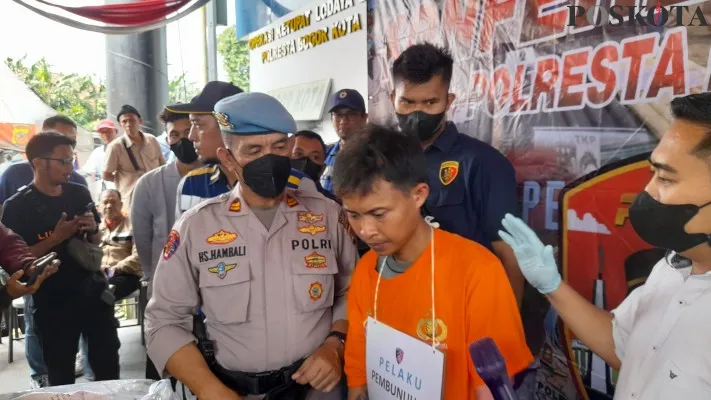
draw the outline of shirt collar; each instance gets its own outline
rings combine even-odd
[[[447,153],[453,148],[455,144],[457,139],[458,131],[453,122],[447,121],[446,124],[445,129],[439,137],[435,141],[431,146],[432,147],[436,148],[442,152]]]
[[[126,221],[126,216],[121,213],[120,217],[116,220],[115,221],[111,221],[104,219],[103,222],[104,226],[110,231],[114,231],[118,228],[123,226],[125,221]]]
[[[228,194],[224,194],[225,198],[227,198],[227,202],[225,205],[225,214],[231,216],[243,216],[251,214],[251,209],[243,199],[241,185],[239,182]],[[283,212],[304,212],[309,210],[295,197],[290,189],[285,189],[285,194],[279,208]]]
[[[226,176],[222,171],[218,164],[214,166],[215,169],[211,174],[209,181],[209,184],[212,185],[219,183],[221,183],[227,186],[230,186]]]
[[[128,147],[132,147],[135,143],[127,134],[124,134],[124,135],[127,140],[127,145]],[[145,141],[145,136],[143,132],[139,130],[139,134],[144,141]]]
[[[685,278],[687,278],[691,275],[691,271],[692,261],[676,253],[677,252],[669,251],[665,257],[666,263]],[[711,271],[698,275],[693,275],[699,277],[704,277],[704,279],[711,279]]]
[[[339,140],[330,148],[327,155],[331,156],[339,152],[341,145]]]

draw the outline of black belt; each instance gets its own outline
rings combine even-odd
[[[212,371],[220,381],[231,389],[236,391],[240,396],[268,394],[267,398],[272,399],[297,400],[305,398],[309,389],[309,385],[301,385],[293,381],[291,377],[300,367],[304,360],[303,358],[294,363],[278,370],[256,373],[249,373],[228,370],[216,363],[211,367]]]

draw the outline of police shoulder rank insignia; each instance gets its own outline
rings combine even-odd
[[[299,204],[297,200],[293,196],[287,195],[286,196],[286,200],[287,206],[291,208]]]
[[[323,288],[321,283],[319,282],[312,282],[309,288],[309,294],[311,301],[315,301],[319,300],[322,296],[323,292]]]
[[[237,199],[233,200],[229,207],[229,211],[234,212],[240,212],[241,210],[241,201],[238,197]]]
[[[446,161],[441,164],[439,172],[439,178],[442,184],[446,186],[453,182],[457,176],[459,171],[459,161]]]
[[[306,263],[306,267],[316,269],[322,269],[327,267],[326,258],[320,254],[314,251],[312,253],[304,257]]]
[[[234,129],[234,125],[233,124],[229,122],[229,118],[226,114],[217,112],[213,112],[213,114],[219,125],[224,128],[229,129]]]
[[[228,232],[222,229],[221,230],[213,234],[206,239],[207,243],[212,244],[226,244],[230,243],[236,239],[238,235],[232,232]]]
[[[236,263],[230,264],[225,264],[224,262],[220,262],[217,266],[209,268],[208,271],[217,275],[220,279],[224,279],[228,272],[235,268],[237,265]]]
[[[164,260],[168,260],[177,250],[179,246],[180,242],[180,236],[177,230],[171,230],[169,234],[168,238],[164,246],[163,252],[163,256]]]

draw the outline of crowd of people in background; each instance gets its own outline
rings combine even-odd
[[[97,380],[119,379],[119,343],[114,303],[135,293],[145,281],[151,298],[146,311],[147,378],[173,377],[201,400],[251,398],[269,393],[270,399],[367,399],[372,385],[367,356],[385,324],[390,334],[412,336],[446,354],[441,368],[431,373],[443,381],[442,399],[494,398],[469,360],[468,344],[483,338],[493,338],[523,399],[531,392],[525,383],[532,361],[519,312],[526,280],[546,297],[585,344],[614,366],[623,366],[618,385],[625,398],[652,398],[656,366],[679,354],[699,371],[706,365],[689,348],[705,349],[682,306],[705,298],[711,261],[705,208],[711,198],[711,181],[707,163],[711,120],[711,98],[709,93],[677,99],[672,105],[676,120],[651,158],[655,177],[629,213],[635,229],[647,242],[679,253],[687,263],[671,269],[661,260],[645,288],[634,292],[613,314],[593,307],[561,281],[553,254],[519,218],[515,172],[510,162],[494,148],[457,129],[445,116],[456,97],[450,90],[453,60],[444,49],[426,43],[411,46],[393,63],[393,101],[400,130],[370,125],[363,95],[347,87],[334,92],[327,109],[339,141],[328,146],[317,132],[297,129],[296,121],[280,102],[264,93],[247,93],[228,82],[210,82],[189,103],[166,105],[159,117],[166,133],[157,137],[143,132],[141,112],[128,104],[95,127],[102,141],[82,168],[75,170],[76,123],[61,115],[49,118],[26,146],[27,161],[12,164],[0,176],[0,197],[3,207],[0,229],[0,263],[12,276],[0,295],[0,307],[23,295],[26,353],[34,386],[71,384],[80,373]],[[18,282],[36,271],[39,258],[55,252],[57,257],[30,286]],[[690,399],[711,391],[700,383],[686,387]],[[665,329],[652,340],[640,337],[657,322]],[[649,349],[666,355],[642,365]],[[640,295],[659,306],[657,311],[641,306]],[[661,312],[678,301],[675,319]],[[98,184],[93,201],[85,177]],[[688,329],[684,333],[672,326],[679,317]],[[709,322],[696,307],[693,321]],[[670,230],[652,227],[655,217]],[[671,375],[692,372],[681,365]]]

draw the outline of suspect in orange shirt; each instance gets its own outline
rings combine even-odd
[[[406,386],[408,382],[378,369],[366,371],[366,337],[365,320],[373,315],[376,283],[382,265],[383,270],[377,300],[377,320],[403,333],[429,343],[434,335],[445,355],[443,400],[492,399],[491,394],[475,370],[469,356],[468,345],[485,337],[493,338],[506,361],[508,374],[513,375],[527,368],[533,358],[527,346],[516,300],[502,265],[496,256],[479,244],[454,234],[431,228],[421,215],[420,210],[429,193],[424,155],[418,143],[411,138],[386,128],[370,126],[367,138],[343,150],[336,161],[332,175],[337,195],[341,198],[350,223],[356,234],[372,248],[356,266],[349,291],[348,314],[349,325],[345,355],[345,371],[348,378],[349,400],[367,399],[367,383],[370,374],[382,385]],[[431,248],[434,242],[435,323],[433,328],[431,297]]]

